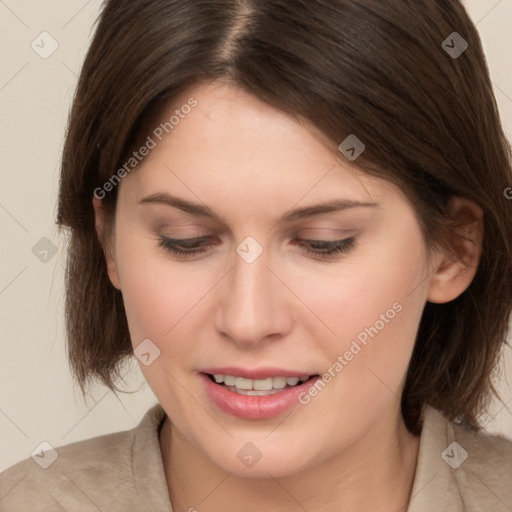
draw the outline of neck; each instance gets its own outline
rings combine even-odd
[[[361,438],[341,452],[318,465],[286,477],[262,479],[243,478],[224,471],[198,450],[166,419],[161,432],[160,444],[171,503],[175,512],[206,509],[212,512],[234,512],[242,509],[248,512],[260,512],[263,507],[278,512],[291,512],[300,508],[322,512],[333,511],[333,504],[345,512],[360,512],[371,510],[402,512],[407,510],[414,478],[420,438],[408,432],[399,411],[394,410],[390,413],[386,412]]]

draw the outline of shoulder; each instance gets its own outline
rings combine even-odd
[[[418,461],[409,512],[421,512],[433,510],[456,511],[483,511],[504,512],[512,510],[512,441],[503,436],[489,433],[485,431],[475,431],[463,425],[450,422],[441,412],[427,405],[425,411],[418,456]]]
[[[151,446],[154,453],[158,439],[157,426],[164,413],[160,406],[154,406],[145,415],[138,426],[130,430],[112,433],[54,448],[43,449],[38,453],[15,464],[0,474],[0,509],[4,512],[11,512],[24,510],[39,511],[83,511],[112,510],[112,500],[117,502],[116,507],[138,494],[136,478],[134,472],[134,457],[139,465],[144,462],[144,455],[141,450],[145,445]]]
[[[480,498],[482,505],[489,505],[489,510],[499,510],[497,501],[508,507],[504,510],[512,510],[512,441],[500,435],[493,434],[483,431],[475,432],[463,426],[455,424],[450,424],[448,434],[453,436],[454,442],[457,443],[456,449],[462,452],[463,462],[454,474],[460,487],[469,500]]]
[[[92,489],[108,481],[126,482],[129,475],[123,474],[130,458],[130,447],[133,435],[130,430],[102,436],[39,452],[15,464],[0,474],[0,499],[1,509],[6,511],[28,509],[37,511],[41,510],[69,510],[68,504],[73,503],[76,507],[83,506],[83,510],[88,510],[87,501],[90,506],[94,499],[90,494]]]

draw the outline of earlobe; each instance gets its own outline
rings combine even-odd
[[[103,250],[106,262],[108,274],[111,282],[116,289],[121,290],[120,282],[114,252],[112,249],[113,241],[106,232],[106,227],[105,216],[101,200],[93,196],[93,205],[95,217],[95,226],[98,238]]]
[[[455,197],[449,202],[448,212],[450,219],[450,233],[447,240],[447,248],[438,250],[433,260],[434,264],[433,272],[429,281],[427,300],[433,303],[445,303],[455,299],[469,287],[477,271],[481,257],[484,232],[483,211],[477,204],[465,198]]]

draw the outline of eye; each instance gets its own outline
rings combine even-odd
[[[205,236],[203,237],[199,237],[187,239],[176,239],[165,237],[161,237],[158,246],[173,253],[178,256],[184,258],[205,252],[208,247],[214,244],[208,244],[209,238]]]
[[[321,240],[298,240],[298,245],[302,245],[306,244],[305,250],[306,252],[322,258],[326,258],[333,257],[339,254],[347,253],[355,247],[356,243],[356,237],[351,237],[347,239],[331,241]]]
[[[326,258],[333,257],[339,254],[346,253],[353,249],[356,244],[356,238],[352,237],[347,239],[331,241],[321,240],[304,240],[298,239],[294,241],[304,249],[306,253],[314,255],[321,258]],[[216,245],[209,242],[210,237],[206,236],[186,239],[175,239],[161,236],[159,241],[158,246],[163,248],[182,258],[191,257],[206,252],[210,246]]]

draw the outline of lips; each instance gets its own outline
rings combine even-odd
[[[301,393],[306,393],[309,388],[315,384],[320,377],[319,375],[310,375],[281,369],[245,370],[230,368],[213,368],[199,374],[207,395],[216,406],[225,413],[247,419],[265,419],[275,417],[283,414],[299,403],[298,398]],[[274,389],[274,384],[277,380],[278,387],[282,386],[284,381],[285,385],[279,389]],[[226,376],[229,383],[221,382],[215,380],[226,380]],[[253,389],[260,387],[265,387],[266,382],[266,389]],[[270,381],[273,387],[268,390]],[[288,384],[289,378],[292,385]],[[260,378],[254,378],[255,374]],[[234,382],[234,386],[229,385]],[[250,374],[252,378],[247,377]]]

